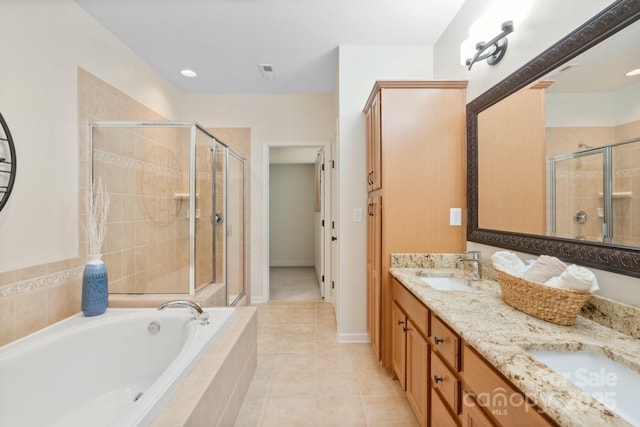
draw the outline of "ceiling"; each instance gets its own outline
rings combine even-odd
[[[465,0],[93,0],[74,0],[87,12],[181,91],[199,93],[334,93],[339,45],[420,45],[433,46]],[[258,64],[274,64],[275,78],[262,79]],[[179,72],[186,68],[196,71],[199,75],[194,78],[183,77]]]

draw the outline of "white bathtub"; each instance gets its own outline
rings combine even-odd
[[[110,309],[102,316],[87,318],[79,314],[0,348],[0,426],[43,427],[117,426],[128,427],[147,425],[160,410],[214,340],[218,333],[235,312],[234,308],[217,308],[205,309],[210,315],[210,324],[205,326],[196,321],[188,309],[173,308],[162,311],[151,309]],[[154,321],[161,325],[158,334],[151,334],[147,328]]]

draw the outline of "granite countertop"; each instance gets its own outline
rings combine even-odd
[[[589,395],[529,355],[525,350],[586,350],[601,353],[640,373],[640,340],[631,337],[580,316],[573,326],[561,326],[532,317],[509,306],[501,299],[499,284],[492,280],[470,282],[474,291],[439,291],[429,287],[420,279],[421,275],[449,275],[467,278],[471,275],[458,268],[403,268],[395,267],[390,269],[391,274],[464,339],[471,346],[561,426],[630,426],[628,422],[612,412]]]

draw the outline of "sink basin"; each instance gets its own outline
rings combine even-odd
[[[423,282],[429,286],[437,290],[444,291],[469,291],[474,290],[465,281],[459,278],[455,277],[419,277]]]
[[[531,350],[527,352],[541,362],[593,397],[605,406],[633,425],[640,425],[640,406],[638,402],[637,393],[640,388],[640,377],[639,373],[600,354],[586,351],[535,351]]]

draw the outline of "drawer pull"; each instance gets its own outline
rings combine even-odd
[[[434,340],[435,345],[437,345],[444,342],[445,340],[440,338],[436,336],[435,335]]]
[[[436,375],[434,375],[434,381],[436,384],[443,381],[445,380],[443,378]]]

